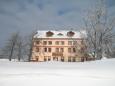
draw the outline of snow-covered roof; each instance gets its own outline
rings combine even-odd
[[[34,38],[71,38],[69,37],[74,38],[81,38],[86,37],[86,31],[76,31],[62,30],[57,30],[59,31],[55,30],[51,30],[49,31],[43,30],[39,31],[37,31],[37,32],[34,36]],[[70,33],[74,33],[73,34],[72,36],[68,36],[69,31]],[[47,37],[47,33],[51,33],[53,35],[48,36]]]

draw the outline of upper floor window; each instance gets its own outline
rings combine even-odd
[[[37,52],[39,52],[39,48],[37,46],[36,51]]]
[[[52,45],[52,41],[48,41],[48,44],[51,45]]]
[[[83,39],[81,42],[82,46],[84,43]]]
[[[55,44],[58,45],[59,45],[59,41],[56,41]]]
[[[64,48],[60,48],[60,52],[64,52]]]
[[[73,45],[77,45],[77,41],[73,41]]]
[[[67,36],[71,37],[74,36],[75,33],[73,31],[69,31],[68,33],[67,31]]]
[[[36,41],[36,44],[40,44],[40,41]]]
[[[44,52],[47,52],[47,48],[44,48]]]
[[[72,45],[72,41],[68,41],[68,45]]]
[[[48,48],[48,52],[51,52],[51,48]]]
[[[81,46],[80,52],[83,53],[84,52],[84,48],[82,47]]]
[[[73,50],[74,54],[76,51],[76,49],[74,47]]]
[[[56,34],[59,36],[63,36],[63,34],[61,33]]]
[[[68,52],[71,53],[72,52],[71,48],[68,48]]]
[[[46,33],[47,38],[48,37],[53,36],[54,33],[50,31],[49,31],[47,32]]]
[[[43,45],[47,45],[47,41],[43,41]]]
[[[54,51],[59,52],[59,48],[55,48],[57,49]]]
[[[64,45],[64,41],[61,41],[61,45]]]

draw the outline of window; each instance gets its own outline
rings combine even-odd
[[[38,61],[39,61],[39,56],[35,56],[35,60]]]
[[[47,48],[44,48],[44,52],[47,52]]]
[[[43,41],[43,45],[47,45],[47,41]]]
[[[83,53],[84,52],[84,48],[82,46],[80,52]]]
[[[71,53],[71,48],[68,48],[68,52]]]
[[[74,36],[75,33],[71,31],[69,31],[68,33],[67,31],[67,36],[71,37]]]
[[[76,58],[74,56],[73,58],[73,62],[76,62]]]
[[[51,52],[51,48],[48,48],[48,52]]]
[[[48,41],[48,44],[51,45],[52,45],[52,41]]]
[[[61,41],[61,45],[64,45],[64,41]]]
[[[39,52],[39,48],[37,46],[36,51],[37,52]]]
[[[61,61],[64,61],[64,57],[61,57]]]
[[[49,57],[48,55],[48,61],[52,60],[51,59],[50,55]]]
[[[47,38],[48,37],[53,36],[54,33],[50,31],[49,31],[47,32],[46,33]]]
[[[68,62],[71,62],[71,56],[68,57]]]
[[[63,36],[63,34],[61,33],[59,33],[56,35]]]
[[[81,42],[82,46],[84,43],[83,39]]]
[[[41,41],[36,41],[36,44],[39,44],[40,42]]]
[[[44,56],[44,61],[47,61],[47,56]]]
[[[72,41],[68,41],[68,45],[72,45]]]
[[[58,57],[53,57],[54,62],[55,61],[58,61]]]
[[[59,48],[56,48],[56,52],[59,52]]]
[[[59,45],[59,41],[56,41],[55,44],[58,45]]]
[[[62,48],[60,48],[60,52],[64,52],[64,49]]]
[[[74,47],[73,50],[74,54],[76,51],[76,49]]]
[[[74,40],[73,45],[77,45],[77,41],[75,41]]]

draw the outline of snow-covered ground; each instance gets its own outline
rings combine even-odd
[[[72,63],[64,62],[39,62],[41,63],[33,62],[11,62],[4,60],[0,60],[0,86],[115,86],[115,59],[104,59],[100,61],[84,62],[76,62]]]

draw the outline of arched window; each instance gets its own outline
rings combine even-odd
[[[75,33],[71,31],[69,31],[68,33],[67,31],[67,36],[71,37],[74,36]]]
[[[48,37],[53,36],[54,33],[50,31],[49,31],[47,32],[46,33],[47,38]]]

